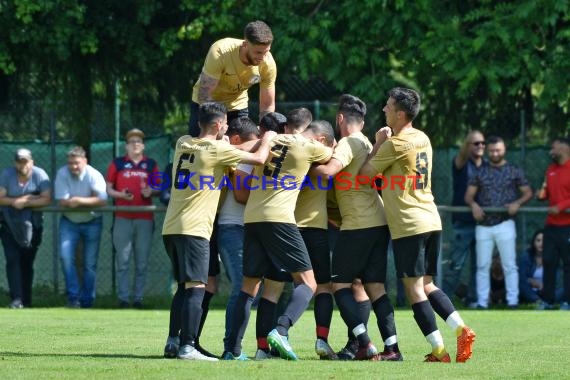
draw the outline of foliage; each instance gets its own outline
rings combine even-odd
[[[69,116],[82,131],[91,121],[94,98],[112,103],[115,82],[120,82],[123,100],[132,106],[154,111],[143,116],[161,126],[169,113],[184,107],[189,100],[191,85],[199,73],[208,47],[215,39],[225,36],[241,36],[244,24],[255,19],[264,19],[272,28],[276,37],[272,50],[279,66],[278,99],[292,101],[286,94],[293,81],[311,85],[316,78],[333,86],[335,90],[324,101],[334,101],[341,92],[352,92],[369,103],[370,128],[374,129],[384,121],[381,111],[388,88],[399,85],[416,87],[423,94],[424,108],[417,123],[427,130],[436,144],[453,145],[472,127],[512,139],[517,136],[523,113],[531,136],[543,144],[548,137],[565,133],[570,123],[570,3],[553,0],[490,1],[368,0],[359,1],[294,0],[215,0],[206,2],[165,0],[127,1],[97,0],[64,0],[47,2],[35,0],[4,0],[0,5],[0,102],[10,100],[34,87],[36,96],[65,101],[59,112]]]

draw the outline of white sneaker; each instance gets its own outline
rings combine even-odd
[[[327,342],[322,339],[318,338],[316,341],[315,346],[315,350],[317,354],[320,358],[322,360],[338,360],[338,356],[337,355]]]
[[[181,359],[190,360],[213,361],[219,361],[217,360],[219,359],[206,356],[201,353],[191,345],[183,345],[179,350],[178,354],[178,358]]]

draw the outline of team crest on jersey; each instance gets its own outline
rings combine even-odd
[[[144,170],[146,170],[148,166],[147,163],[143,162],[141,165],[141,168]]]
[[[256,84],[260,82],[260,75],[253,75],[250,80],[249,83],[251,85],[252,85]]]
[[[129,169],[133,168],[133,167],[132,163],[128,162],[126,163],[125,164],[124,168]]]

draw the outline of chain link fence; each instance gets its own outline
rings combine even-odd
[[[33,152],[35,165],[43,168],[54,182],[56,170],[66,164],[66,152],[72,145],[78,132],[63,120],[58,119],[57,112],[40,102],[26,102],[25,107],[21,104],[0,109],[0,169],[13,165],[13,154],[18,147],[27,147]],[[136,107],[123,105],[121,117],[116,122],[113,104],[98,104],[91,130],[92,142],[90,146],[90,164],[105,175],[116,151],[123,155],[124,133],[132,127],[141,128],[147,136],[145,140],[145,153],[157,161],[160,169],[164,170],[172,155],[171,146],[179,134],[184,134],[187,116],[183,111],[179,116],[178,133],[164,135],[164,124],[148,122],[157,118],[144,112],[134,112]],[[59,259],[57,228],[59,213],[44,213],[45,224],[43,240],[35,262],[35,286],[48,286],[60,294],[65,291],[64,280]],[[155,227],[148,269],[146,295],[169,296],[171,291],[170,265],[162,244],[161,231],[164,216],[164,212],[155,212]],[[534,190],[541,185],[549,160],[548,147],[526,147],[520,148],[509,146],[507,141],[507,159],[523,168]],[[432,173],[432,184],[437,204],[450,205],[452,192],[451,173],[452,159],[458,151],[457,147],[434,147],[434,165]],[[112,213],[105,211],[98,266],[97,291],[99,295],[114,295],[113,252],[111,233]],[[277,102],[277,111],[285,114],[293,108],[306,107],[312,111],[315,119],[326,119],[334,125],[336,109],[335,101]],[[522,210],[517,219],[519,253],[523,250],[533,232],[544,224],[545,213],[527,213]],[[445,261],[449,253],[449,240],[451,236],[451,212],[443,211],[442,218],[444,223],[442,260]],[[370,109],[370,113],[375,117],[367,121],[365,133],[372,138],[383,116],[380,111]],[[388,280],[389,289],[395,290],[397,286],[391,258]],[[220,281],[220,293],[227,295],[229,288],[223,272]],[[3,269],[0,273],[0,288],[7,292],[6,274]],[[253,102],[249,114],[257,116],[257,105]],[[0,254],[0,267],[5,268],[5,256]],[[544,206],[533,199],[527,206]],[[157,198],[153,204],[159,205]]]

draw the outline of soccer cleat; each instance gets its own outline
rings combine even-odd
[[[278,355],[272,355],[274,354],[270,351],[266,351],[262,349],[257,349],[254,359],[254,360],[258,360],[277,359],[281,357]]]
[[[217,359],[220,358],[216,355],[208,351],[200,345],[199,341],[195,341],[194,347],[203,355],[211,358],[215,358]]]
[[[194,347],[190,345],[183,345],[179,350],[177,357],[180,359],[189,360],[212,361],[218,361],[218,359],[217,358],[213,358],[206,356],[201,353]]]
[[[167,358],[176,358],[178,354],[179,348],[179,337],[170,337],[170,335],[167,339],[166,344],[164,350],[164,357]]]
[[[465,325],[462,329],[461,334],[457,338],[457,345],[456,362],[463,363],[470,359],[472,355],[472,349],[476,336],[475,332]]]
[[[400,351],[385,349],[384,351],[378,354],[379,358],[379,360],[384,361],[403,361],[403,357]]]
[[[433,353],[428,353],[430,354],[425,355],[425,359],[424,362],[439,362],[450,363],[451,361],[450,357],[448,353],[444,353],[446,354],[440,358],[436,357]]]
[[[281,358],[288,360],[292,360],[294,361],[299,360],[289,343],[287,337],[283,336],[278,333],[276,329],[273,329],[268,335],[267,339],[270,345],[278,350]]]
[[[337,354],[338,359],[341,360],[354,360],[357,350],[358,352],[359,345],[358,347],[358,342],[356,339],[352,340],[349,339],[346,344],[345,347],[340,350]]]
[[[378,353],[378,351],[374,345],[373,345],[370,341],[366,347],[360,347],[356,353],[355,356],[354,360],[371,360],[376,361],[380,359]]]
[[[236,356],[232,353],[228,351],[227,351],[222,354],[221,360],[232,360],[245,361],[249,361],[250,359],[243,353],[239,354],[241,355]]]
[[[315,346],[315,350],[317,354],[320,358],[322,360],[338,360],[338,356],[337,355],[326,341],[322,339],[318,338],[316,341]]]

